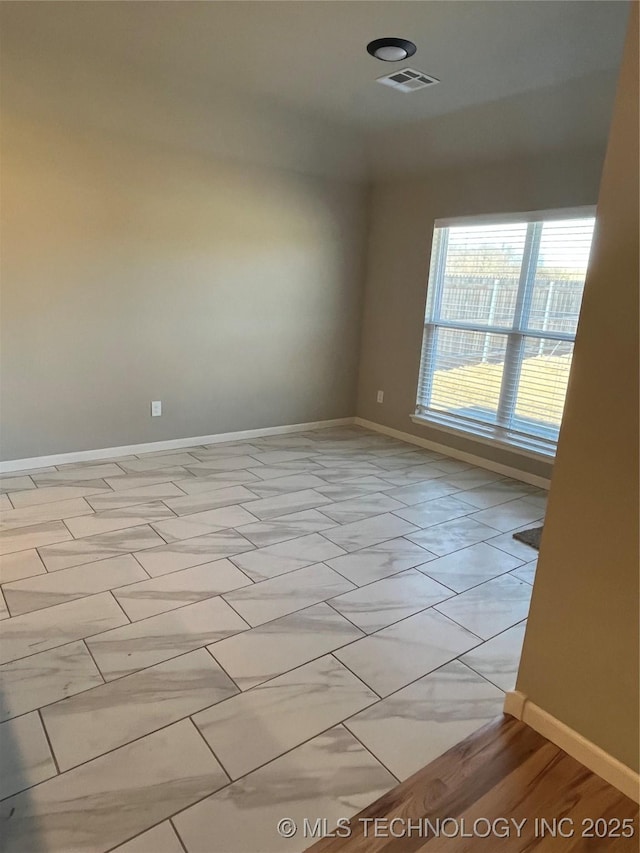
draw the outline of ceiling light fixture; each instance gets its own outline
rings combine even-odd
[[[367,45],[367,52],[372,56],[382,61],[389,62],[393,62],[402,61],[415,54],[417,49],[415,44],[410,41],[401,38],[389,37],[374,40]]]

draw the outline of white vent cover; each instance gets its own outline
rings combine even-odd
[[[406,68],[378,78],[377,82],[405,93],[413,92],[437,84],[439,80],[422,72],[410,68]]]

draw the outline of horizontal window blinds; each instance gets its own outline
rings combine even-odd
[[[417,414],[447,418],[463,429],[504,439],[525,437],[554,447],[560,426],[595,219],[590,215],[576,218],[502,222],[435,227],[431,260],[420,375],[417,396]]]

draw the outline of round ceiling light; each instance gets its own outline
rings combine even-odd
[[[374,40],[367,45],[367,52],[379,60],[389,62],[395,62],[404,60],[416,53],[416,45],[410,41],[400,38],[389,37]]]

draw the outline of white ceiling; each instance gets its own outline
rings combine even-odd
[[[177,0],[173,2],[6,2],[2,3],[3,43],[11,49],[58,57],[60,62],[86,63],[108,75],[111,68],[125,66],[159,83],[188,89],[213,104],[217,97],[259,100],[263,106],[279,106],[366,130],[382,130],[392,124],[423,122],[445,114],[583,79],[585,88],[600,77],[612,81],[620,61],[629,4],[615,0],[509,0],[503,3],[490,0],[354,0],[271,2],[248,0],[237,2]],[[403,65],[378,62],[365,52],[367,41],[387,35],[406,37],[417,43],[418,51],[407,64],[442,79],[438,86],[406,95],[375,83],[375,78]]]

